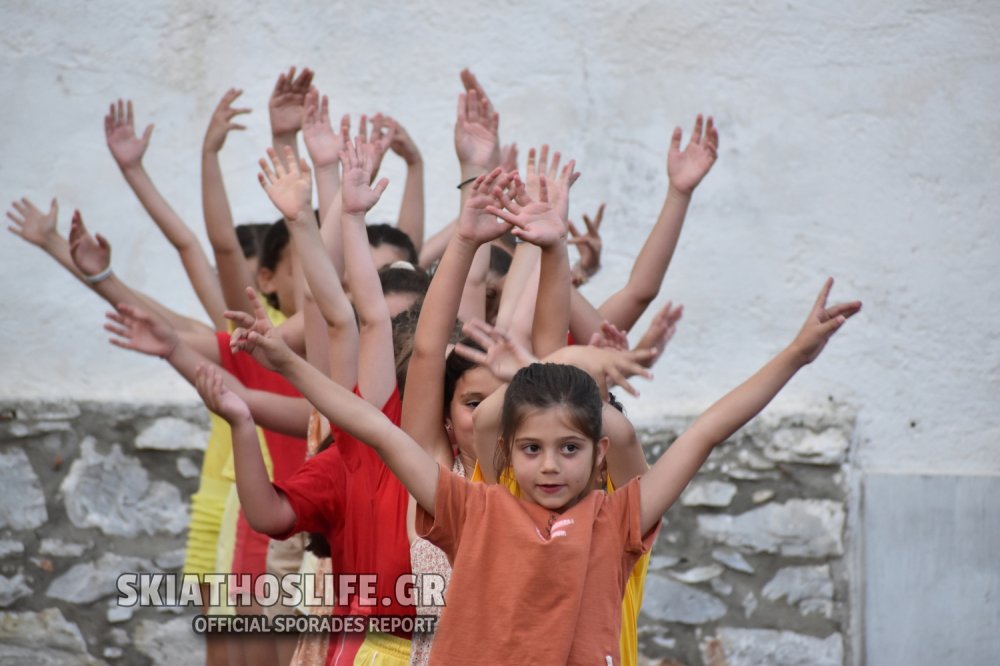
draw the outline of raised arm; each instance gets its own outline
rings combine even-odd
[[[241,313],[232,313],[234,321],[241,325],[233,332],[232,343],[234,348],[246,351],[274,367],[292,383],[332,424],[373,448],[425,511],[433,515],[439,467],[433,458],[407,434],[395,426],[378,408],[332,381],[293,353],[271,326],[254,292],[249,289],[247,294],[254,306],[256,317],[249,317]]]
[[[668,192],[657,221],[635,262],[627,284],[598,308],[602,318],[610,321],[622,330],[630,330],[657,294],[676,247],[693,191],[716,162],[719,141],[718,133],[710,116],[703,128],[703,118],[698,114],[690,141],[682,152],[680,148],[681,128],[674,129],[668,154],[667,168],[669,183]]]
[[[331,376],[342,385],[353,388],[357,375],[358,332],[353,311],[334,267],[324,248],[311,202],[311,171],[305,160],[295,160],[291,149],[286,147],[284,163],[271,148],[268,152],[271,164],[262,159],[259,180],[272,202],[284,217],[310,291],[309,297],[319,309],[331,330],[329,347]]]
[[[203,212],[208,239],[212,247],[225,304],[228,309],[239,309],[247,307],[243,292],[246,286],[256,284],[244,255],[236,233],[219,161],[219,155],[229,131],[242,129],[241,125],[231,122],[235,116],[250,109],[233,109],[232,105],[243,91],[231,89],[225,93],[213,113],[203,142],[201,183]]]
[[[358,351],[358,385],[360,394],[374,406],[381,408],[393,393],[396,381],[391,319],[368,243],[365,215],[377,202],[389,183],[383,177],[372,189],[370,185],[376,149],[365,134],[362,122],[362,133],[352,142],[348,140],[341,154],[341,160],[344,168],[342,189],[342,227],[346,274],[359,323],[360,336]]]
[[[505,188],[512,180],[497,168],[487,175],[479,177],[472,185],[471,195],[464,208],[456,230],[432,280],[423,304],[414,337],[413,349],[407,376],[407,385],[421,387],[419,393],[412,390],[406,392],[403,399],[402,427],[435,458],[443,461],[452,459],[451,445],[444,427],[444,378],[447,346],[456,320],[460,295],[474,257],[480,246],[498,237],[510,229],[509,225],[499,223],[496,216],[486,212],[486,206],[499,203],[493,192],[496,187]]]
[[[668,449],[641,479],[641,526],[643,534],[656,525],[698,471],[714,447],[726,440],[762,410],[777,394],[799,369],[816,359],[828,341],[847,319],[861,310],[861,302],[855,301],[827,307],[826,301],[833,283],[831,278],[825,282],[805,323],[794,340],[760,370],[705,411]]]
[[[142,163],[142,158],[148,146],[154,125],[147,126],[141,138],[135,135],[133,106],[130,99],[125,105],[121,99],[116,104],[112,104],[104,120],[106,140],[111,153],[127,182],[147,212],[178,253],[190,281],[202,305],[216,330],[225,330],[226,323],[222,313],[225,307],[219,282],[197,238],[172,208],[153,183]],[[249,110],[234,110],[234,115]]]
[[[45,214],[28,198],[24,197],[18,201],[12,202],[13,211],[7,211],[6,215],[13,223],[8,230],[30,244],[41,249],[86,286],[90,286],[73,261],[68,240],[60,234],[57,227],[58,203],[54,197],[51,201],[49,211]]]
[[[152,311],[170,323],[173,328],[193,334],[212,337],[212,330],[204,324],[176,313],[149,297],[133,290],[124,284],[111,269],[111,247],[107,240],[99,234],[91,236],[78,209],[72,218],[69,240],[69,249],[72,260],[84,283],[112,306],[122,303],[138,304]]]
[[[165,359],[190,385],[195,385],[198,366],[215,365],[210,359],[203,355],[176,333],[166,321],[142,309],[122,302],[114,312],[108,312],[105,329],[113,335],[110,342],[116,346]],[[304,399],[284,396],[269,392],[249,389],[235,377],[219,368],[227,387],[248,404],[257,423],[269,430],[296,437],[305,437],[309,413],[309,405]]]
[[[240,397],[226,387],[221,372],[212,366],[204,365],[197,369],[195,385],[206,406],[229,423],[231,430],[236,482],[241,508],[249,524],[255,531],[276,536],[286,534],[295,526],[296,518],[294,510],[284,495],[276,491],[270,481],[260,448],[254,420],[249,407]]]
[[[424,167],[421,154],[416,144],[402,125],[392,118],[386,120],[396,128],[389,148],[405,161],[407,170],[407,174],[397,223],[397,227],[408,235],[413,242],[418,254],[422,251],[424,240],[425,208],[424,203]]]
[[[346,114],[341,118],[339,131],[334,131],[329,118],[329,101],[326,95],[321,96],[315,88],[307,93],[305,100],[302,133],[314,169],[320,215],[322,220],[321,236],[338,275],[343,275],[343,254],[341,246],[342,240],[340,228],[340,154],[344,146],[343,137],[349,133],[350,119]]]

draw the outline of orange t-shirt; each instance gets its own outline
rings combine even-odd
[[[635,480],[613,494],[595,490],[561,515],[513,495],[504,487],[470,482],[440,468],[433,518],[418,506],[416,531],[443,550],[454,568],[431,655],[430,664],[619,664],[621,606],[625,585],[638,558],[652,546],[658,528],[641,535],[639,482]]]

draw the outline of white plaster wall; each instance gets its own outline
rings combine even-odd
[[[222,159],[237,221],[271,220],[276,216],[256,182],[256,161],[267,144],[266,99],[278,71],[292,64],[312,66],[336,113],[385,111],[398,117],[417,139],[427,162],[428,226],[433,231],[455,213],[457,169],[451,139],[459,68],[471,66],[495,97],[504,141],[517,140],[522,149],[545,140],[576,158],[584,175],[572,193],[574,215],[607,201],[605,268],[585,292],[598,303],[622,284],[663,200],[667,138],[676,123],[688,129],[696,111],[714,113],[721,130],[720,160],[697,194],[662,294],[686,305],[682,327],[631,411],[637,416],[698,411],[752,372],[795,333],[825,275],[836,275],[835,298],[863,298],[866,309],[839,334],[819,362],[792,381],[776,409],[840,400],[859,409],[859,460],[866,469],[1000,472],[1000,280],[1000,173],[995,155],[1000,154],[1000,9],[984,2],[846,2],[810,8],[784,3],[521,3],[413,2],[158,2],[4,2],[0,33],[0,74],[6,101],[0,108],[0,188],[7,201],[26,194],[40,204],[57,194],[64,233],[74,206],[114,244],[114,268],[126,281],[187,314],[203,316],[175,255],[132,196],[105,148],[101,119],[110,99],[133,97],[140,123],[157,123],[146,167],[185,220],[201,234],[198,158],[204,127],[217,99],[228,86],[242,87],[253,111],[247,132],[229,138]],[[191,400],[196,395],[161,362],[110,348],[101,329],[105,306],[34,248],[9,235],[0,244],[4,319],[0,326],[0,396]],[[377,212],[387,218],[400,200],[403,169],[388,158],[386,172],[393,182]]]

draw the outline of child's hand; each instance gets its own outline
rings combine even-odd
[[[498,221],[495,210],[501,203],[497,193],[507,188],[513,188],[512,193],[516,190],[518,183],[517,174],[504,174],[498,166],[488,174],[481,176],[470,186],[471,191],[458,221],[456,236],[477,244],[487,243],[501,236],[511,229],[509,225]]]
[[[131,100],[126,103],[119,99],[116,106],[113,102],[110,106],[109,114],[105,116],[105,131],[107,143],[112,155],[119,167],[123,170],[140,165],[144,153],[148,146],[154,125],[150,124],[145,129],[141,138],[136,137],[134,129],[134,121],[133,106]]]
[[[390,124],[394,129],[394,133],[389,148],[404,160],[409,167],[422,162],[422,156],[417,146],[404,127],[391,117],[385,116],[386,122]]]
[[[250,113],[252,109],[246,108],[232,108],[232,104],[243,92],[239,89],[231,88],[226,92],[213,112],[203,143],[203,153],[218,153],[222,148],[230,130],[245,130],[246,126],[232,122],[235,116]]]
[[[17,215],[8,210],[6,215],[16,226],[9,226],[8,230],[30,243],[44,249],[48,241],[57,234],[57,227],[58,205],[56,199],[52,198],[49,213],[42,213],[27,197],[11,203]]]
[[[716,161],[719,142],[718,133],[714,125],[713,117],[709,116],[703,133],[703,116],[698,113],[692,135],[686,148],[681,152],[680,147],[682,132],[680,126],[674,129],[668,154],[667,170],[670,186],[682,194],[691,194]]]
[[[560,214],[557,202],[550,202],[548,180],[542,175],[539,185],[539,201],[533,201],[526,193],[523,186],[519,182],[513,197],[498,188],[493,189],[495,196],[500,200],[504,208],[499,208],[494,205],[487,206],[486,212],[495,215],[515,227],[511,232],[516,236],[526,241],[543,248],[553,246],[565,239],[568,231],[568,224]],[[564,169],[564,173],[572,171],[572,160]]]
[[[96,234],[96,238],[90,235],[83,222],[80,212],[76,210],[73,215],[69,236],[70,252],[75,265],[86,276],[98,275],[110,265],[111,257],[111,247],[107,240],[100,234]]]
[[[254,311],[254,316],[240,311],[226,311],[223,315],[237,325],[230,337],[230,347],[233,352],[242,351],[249,353],[264,367],[271,370],[277,370],[290,360],[294,355],[277,330],[271,324],[264,309],[253,288],[247,287],[246,292]]]
[[[378,112],[372,119],[372,131],[368,140],[374,148],[371,177],[373,180],[378,173],[383,159],[395,138],[395,135],[398,128],[396,122],[389,117]],[[364,115],[362,117],[362,124],[365,120]],[[364,128],[360,131],[364,134]]]
[[[575,345],[564,347],[545,358],[545,362],[565,363],[579,367],[590,374],[597,382],[603,399],[607,400],[607,391],[614,385],[620,386],[634,397],[640,393],[628,381],[628,377],[637,376],[652,380],[652,374],[642,363],[655,354],[655,350],[622,350]]]
[[[826,280],[812,309],[806,321],[791,346],[795,349],[801,358],[803,365],[811,362],[817,358],[827,342],[846,320],[861,310],[862,305],[860,301],[842,303],[827,307],[826,302],[833,283],[833,277]]]
[[[224,385],[222,375],[217,367],[206,364],[201,364],[196,368],[195,386],[204,403],[209,410],[218,415],[231,424],[252,419],[249,407],[237,394],[231,391]]]
[[[599,348],[611,349],[621,351],[627,351],[629,348],[627,334],[605,319],[601,325],[599,331],[595,331],[587,345]]]
[[[651,349],[655,351],[654,355],[643,363],[648,367],[652,367],[662,355],[664,349],[676,332],[677,325],[683,314],[683,305],[674,306],[669,300],[666,305],[655,315],[647,331],[636,345],[635,350]]]
[[[105,315],[111,323],[105,323],[104,328],[117,337],[109,338],[111,344],[161,358],[168,358],[176,348],[179,340],[176,331],[168,324],[144,310],[126,303],[117,305],[117,312],[110,312]]]
[[[272,92],[269,102],[269,116],[273,136],[279,136],[293,134],[302,127],[305,96],[310,89],[313,76],[313,72],[306,67],[296,78],[294,65],[288,72],[280,75]]]
[[[599,231],[606,205],[602,202],[593,220],[588,215],[584,214],[583,219],[586,229],[586,234],[581,234],[573,223],[569,221],[569,232],[571,237],[567,242],[576,246],[580,257],[571,270],[573,285],[579,287],[599,271],[602,246],[602,240]]]
[[[455,352],[464,358],[485,367],[501,382],[509,383],[518,370],[538,360],[530,352],[507,335],[494,327],[478,319],[472,319],[463,326],[463,331],[486,351],[484,352],[460,343],[456,345]]]
[[[364,214],[376,204],[389,183],[388,179],[383,178],[376,183],[373,189],[370,185],[375,166],[377,147],[375,143],[369,142],[366,131],[366,118],[362,116],[359,134],[353,142],[345,137],[345,147],[340,154],[343,167],[342,187],[341,192],[343,214]]]
[[[311,170],[303,158],[296,161],[292,147],[285,146],[284,163],[277,155],[273,148],[268,148],[267,153],[273,166],[273,171],[265,159],[258,161],[262,171],[258,175],[259,182],[273,203],[289,223],[303,219],[312,212],[311,201]],[[289,166],[285,167],[285,161]]]
[[[328,97],[324,94],[321,99],[317,90],[314,88],[309,90],[305,97],[302,127],[303,138],[313,164],[314,168],[318,169],[337,164],[344,146],[343,137],[349,133],[350,123],[349,115],[345,114],[341,119],[339,132],[334,132],[330,122]]]
[[[474,89],[459,96],[455,134],[456,155],[463,166],[480,169],[486,171],[498,166],[500,162],[498,131],[499,115],[494,111],[488,99],[482,96]]]

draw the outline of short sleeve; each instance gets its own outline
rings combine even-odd
[[[288,533],[273,537],[282,540],[302,531],[328,533],[331,526],[342,519],[345,505],[346,470],[335,446],[320,453],[304,463],[292,476],[282,481],[274,482],[273,486],[287,498],[296,516],[296,523]]]
[[[621,517],[619,524],[621,527],[624,546],[626,552],[640,555],[649,551],[654,543],[660,527],[661,520],[643,536],[641,532],[641,498],[639,478],[637,477],[616,492],[609,494],[608,504],[615,505],[615,510]]]
[[[426,539],[445,552],[451,563],[459,546],[468,509],[468,501],[470,493],[479,494],[486,488],[485,484],[468,482],[465,478],[452,473],[440,463],[435,500],[435,512],[433,517],[417,504],[415,526],[418,535]]]

